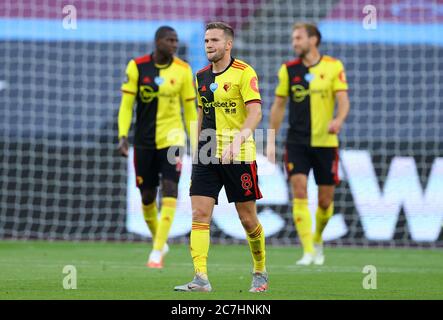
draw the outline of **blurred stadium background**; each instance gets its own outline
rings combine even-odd
[[[438,247],[443,245],[443,54],[443,1],[438,0],[293,0],[179,0],[148,1],[142,0],[16,0],[2,0],[0,7],[0,239],[124,240],[145,240],[149,235],[142,218],[139,196],[135,186],[131,159],[127,161],[117,155],[117,115],[125,66],[130,59],[151,52],[154,29],[165,23],[176,28],[181,42],[178,55],[188,61],[195,72],[207,64],[203,49],[204,26],[207,21],[222,20],[234,25],[236,31],[235,56],[248,62],[257,70],[262,91],[264,116],[261,127],[266,129],[279,65],[294,56],[290,41],[292,24],[300,20],[317,22],[323,34],[322,52],[344,61],[350,86],[351,111],[341,136],[341,183],[336,196],[336,213],[324,233],[328,243],[335,245]],[[277,138],[279,148],[277,173],[260,177],[264,199],[258,201],[258,210],[270,244],[295,244],[298,240],[293,226],[289,194],[281,164],[287,122]],[[244,236],[232,205],[228,207],[222,191],[221,203],[215,210],[212,237],[214,243],[241,243]],[[191,213],[188,193],[190,166],[188,157],[180,185],[179,206],[171,233],[171,242],[188,243]],[[309,191],[313,214],[316,201],[315,185],[311,180]],[[259,172],[269,167],[264,157],[259,157]]]

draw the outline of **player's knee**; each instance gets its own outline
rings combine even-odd
[[[192,220],[196,222],[200,222],[205,223],[209,220],[210,216],[210,212],[207,211],[200,207],[194,207],[192,211]]]
[[[305,182],[301,179],[299,179],[295,178],[292,182],[292,187],[294,198],[303,199],[307,198],[307,186]]]
[[[152,203],[156,200],[156,190],[154,189],[144,189],[142,192],[142,201],[144,205],[148,205]]]
[[[307,198],[307,193],[306,189],[302,188],[295,188],[294,191],[294,198],[300,199],[304,199]]]
[[[258,222],[257,215],[255,214],[255,210],[248,210],[244,208],[243,207],[242,214],[239,214],[240,221],[244,229],[249,232],[254,230],[257,226]]]
[[[318,201],[318,205],[321,209],[326,210],[328,209],[332,202],[332,201],[333,200],[328,197],[320,197]]]
[[[178,187],[177,183],[168,180],[164,180],[162,183],[162,196],[165,197],[170,197],[177,198],[178,194]]]
[[[254,230],[256,228],[257,224],[257,220],[252,214],[250,215],[244,215],[240,216],[240,220],[242,225],[245,230],[249,232]]]

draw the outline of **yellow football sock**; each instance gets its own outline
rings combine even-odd
[[[192,228],[190,238],[190,245],[191,255],[193,260],[195,272],[197,274],[203,275],[207,277],[207,260],[210,242],[210,225],[206,223],[192,222]]]
[[[313,243],[312,226],[312,221],[310,213],[308,206],[308,199],[299,199],[295,198],[293,201],[293,217],[295,226],[301,242],[303,247],[304,253],[313,253],[314,251]]]
[[[247,233],[247,237],[249,244],[253,260],[254,266],[254,272],[262,272],[266,271],[265,264],[265,258],[266,254],[265,249],[265,237],[263,229],[261,224],[258,225],[253,232]]]
[[[152,204],[144,205],[142,202],[142,207],[144,218],[145,221],[152,235],[153,240],[154,239],[156,235],[158,226],[158,212],[155,200],[154,202],[150,203]]]
[[[169,231],[173,221],[176,208],[177,199],[172,197],[162,197],[162,205],[161,210],[160,221],[158,226],[157,233],[154,239],[154,243],[153,248],[155,250],[162,250],[162,249],[168,238]]]
[[[317,244],[321,244],[322,242],[322,233],[328,222],[331,217],[332,217],[334,209],[334,203],[332,202],[329,207],[325,210],[320,207],[319,206],[316,212],[316,232],[315,230],[313,241]]]

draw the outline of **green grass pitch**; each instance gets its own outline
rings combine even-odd
[[[151,246],[143,243],[134,243],[11,241],[0,241],[0,299],[143,299],[147,300],[164,299],[170,300],[211,299],[266,299],[409,299],[443,299],[443,252],[439,250],[354,248],[325,248],[326,262],[324,266],[295,267],[295,261],[301,254],[300,248],[267,246],[267,266],[270,277],[270,291],[262,294],[247,293],[251,280],[251,257],[247,245],[211,245],[208,265],[210,278],[214,293],[192,293],[174,292],[172,287],[189,281],[193,275],[192,261],[187,245],[172,245],[163,270],[149,269],[144,265]],[[63,290],[64,265],[74,265],[77,270],[77,290]],[[374,265],[377,269],[377,289],[367,290],[362,285],[365,276],[362,272],[365,265]]]

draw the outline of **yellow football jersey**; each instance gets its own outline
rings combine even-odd
[[[330,121],[334,118],[335,96],[335,92],[348,89],[344,67],[341,61],[328,56],[322,56],[319,62],[313,66],[307,67],[303,64],[301,59],[297,59],[286,63],[282,65],[279,71],[279,83],[275,91],[276,96],[290,97],[289,108],[289,122],[290,126],[288,133],[287,142],[297,144],[306,144],[316,147],[338,147],[338,139],[337,135],[328,133],[328,128]]]
[[[130,93],[136,95],[137,105],[134,144],[135,146],[156,149],[160,149],[172,146],[184,146],[185,142],[185,136],[181,110],[181,103],[195,99],[196,95],[193,80],[192,70],[188,64],[175,56],[169,65],[156,65],[151,55],[147,55],[131,60],[128,64],[126,71],[127,80],[121,85],[121,90],[126,93]],[[120,131],[119,136],[124,135]]]
[[[217,147],[216,157],[220,159],[224,147],[233,141],[234,136],[240,131],[247,116],[247,111],[246,106],[250,103],[261,103],[261,98],[258,86],[258,80],[256,72],[251,66],[240,60],[236,59],[232,59],[230,64],[227,69],[220,73],[212,73],[212,64],[199,71],[196,76],[196,84],[198,92],[198,106],[203,109],[202,130],[209,129],[215,130]],[[235,161],[254,161],[256,158],[256,145],[252,134],[241,146],[241,150]]]

